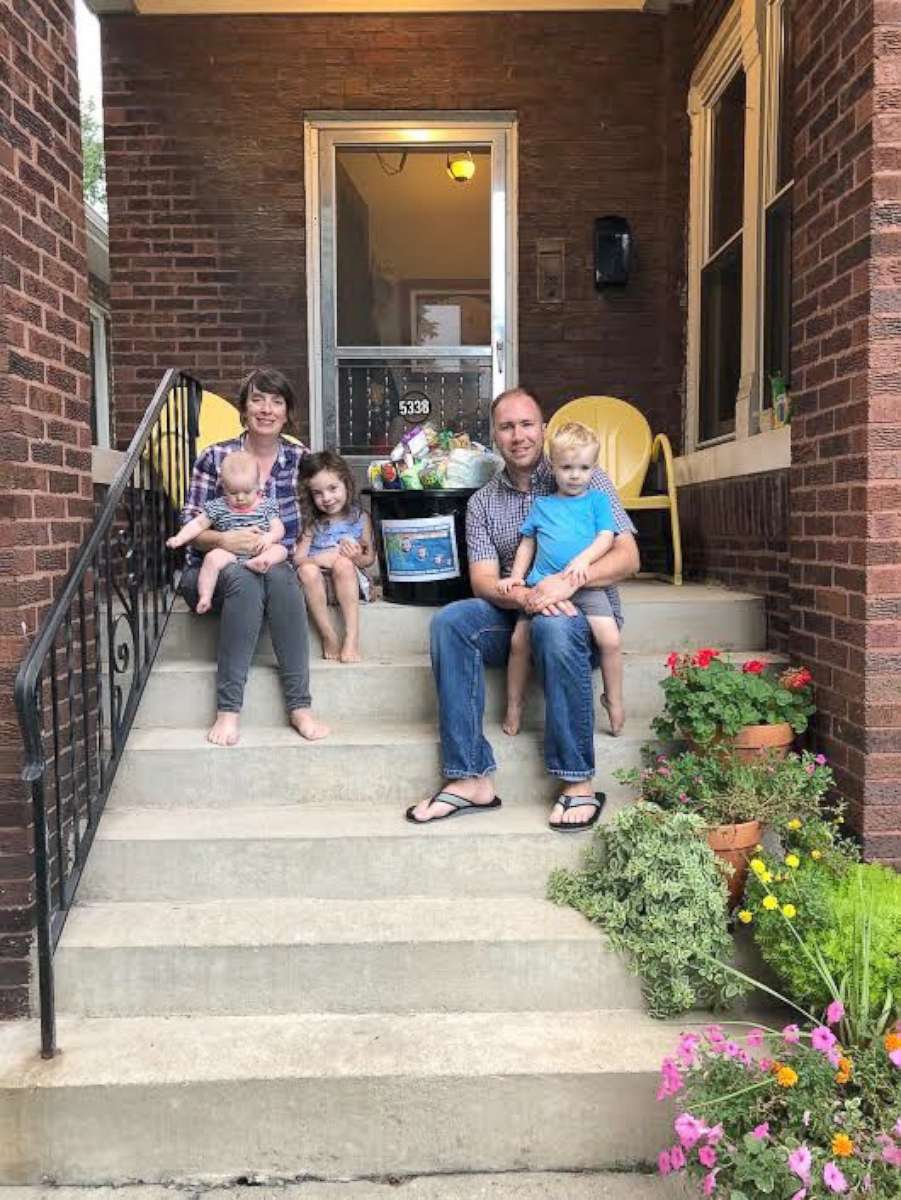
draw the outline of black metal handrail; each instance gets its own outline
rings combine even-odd
[[[53,955],[70,908],[148,676],[165,629],[177,589],[177,557],[164,543],[176,530],[195,457],[201,395],[200,383],[185,373],[172,368],[163,377],[58,596],[49,611],[19,669],[14,689],[25,754],[22,778],[31,784],[34,826],[37,936],[42,1057],[51,1058],[56,1052]]]

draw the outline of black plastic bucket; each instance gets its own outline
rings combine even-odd
[[[367,488],[362,491],[370,500],[384,599],[401,604],[438,606],[473,595],[469,584],[465,534],[466,504],[476,488],[404,490],[379,490]]]

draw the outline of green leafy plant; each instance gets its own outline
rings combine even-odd
[[[761,757],[748,762],[728,753],[705,755],[689,752],[671,756],[655,754],[652,747],[645,747],[643,768],[615,772],[617,779],[638,791],[642,799],[668,810],[694,812],[709,826],[738,823],[755,820],[781,828],[793,817],[814,817],[835,780],[823,756],[806,753],[789,755],[784,759]]]
[[[639,975],[649,1012],[656,1017],[672,1016],[698,1006],[723,1007],[745,990],[745,986],[715,960],[730,953],[733,944],[727,930],[726,886],[713,855],[703,839],[703,821],[691,813],[665,811],[655,805],[640,803],[622,809],[608,826],[599,826],[580,870],[558,870],[550,877],[549,897],[557,903],[571,905],[604,930],[615,948],[629,956],[631,968]]]
[[[812,677],[806,668],[791,667],[777,672],[758,659],[737,664],[722,658],[718,650],[702,649],[693,655],[673,653],[666,659],[670,674],[660,682],[665,701],[663,714],[653,722],[654,731],[664,739],[686,738],[702,747],[722,736],[732,737],[748,725],[788,723],[797,734],[804,731],[815,708],[812,699]]]
[[[837,836],[835,823],[811,820],[786,830],[785,852],[781,860],[764,852],[753,860],[740,919],[753,926],[754,938],[764,960],[795,999],[818,1008],[838,993],[855,1023],[866,1023],[882,1011],[889,996],[889,1006],[901,1000],[901,876],[889,867],[855,862],[856,850]],[[856,1029],[853,1040],[860,1040],[864,1033]],[[786,905],[792,913],[789,923],[785,919]]]

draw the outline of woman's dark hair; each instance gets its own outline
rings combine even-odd
[[[351,469],[345,459],[334,451],[326,450],[306,455],[302,460],[298,477],[298,486],[299,498],[304,524],[316,524],[322,519],[322,515],[313,503],[309,485],[312,478],[321,471],[329,471],[335,474],[343,483],[346,488],[348,511],[354,513],[359,510],[356,493],[356,486]]]
[[[255,390],[262,393],[279,395],[285,400],[287,425],[290,430],[297,428],[297,399],[291,384],[283,373],[271,367],[259,367],[253,369],[241,382],[238,400],[239,413],[244,417],[248,397],[251,391]]]

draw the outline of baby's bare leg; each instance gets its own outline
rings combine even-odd
[[[515,625],[511,640],[507,671],[507,706],[502,728],[507,735],[515,736],[520,731],[524,700],[529,671],[530,639],[530,621],[520,619]]]
[[[339,655],[339,642],[328,614],[327,595],[321,569],[316,561],[308,559],[299,564],[298,573],[306,598],[307,608],[321,638],[324,658],[335,661]]]
[[[588,621],[594,638],[600,652],[601,662],[601,670],[604,686],[601,702],[607,710],[612,736],[619,736],[622,731],[625,719],[623,697],[623,670],[620,633],[616,621],[611,617],[589,616]]]
[[[236,562],[236,555],[222,548],[211,549],[206,554],[198,578],[198,600],[195,611],[200,615],[210,610],[213,596],[220,572],[228,565]]]

